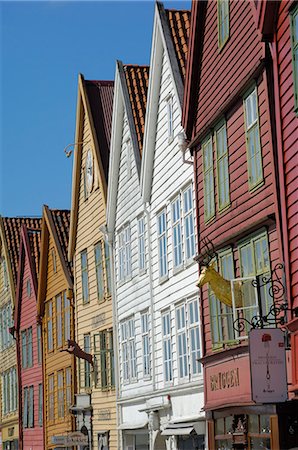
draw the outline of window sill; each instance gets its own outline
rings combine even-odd
[[[185,269],[195,264],[197,264],[197,263],[194,259],[194,258],[196,255],[194,254],[193,256],[185,261],[185,265],[184,267]]]
[[[207,219],[204,217],[204,223],[205,225],[209,225],[213,222],[214,222],[216,217],[215,214],[213,216]]]
[[[169,138],[168,136],[168,145],[170,145],[174,140],[174,136],[170,136]]]
[[[258,182],[252,185],[250,185],[249,181],[248,183],[249,187],[248,191],[253,194],[256,191],[263,186],[264,186],[265,182],[264,179],[263,179]]]
[[[225,213],[231,206],[231,202],[228,203],[220,208],[218,208],[218,213],[221,214]]]
[[[182,264],[178,266],[173,268],[173,276],[178,274],[181,273],[184,269],[183,262]]]
[[[169,280],[169,276],[168,274],[164,276],[159,278],[159,284],[161,285],[168,281]]]

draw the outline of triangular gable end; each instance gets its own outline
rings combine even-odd
[[[78,95],[77,104],[76,123],[75,144],[73,172],[72,193],[71,221],[70,230],[68,256],[70,262],[73,257],[75,247],[78,212],[79,195],[82,159],[83,144],[87,143],[82,141],[83,131],[84,127],[83,124],[85,115],[91,131],[91,147],[94,152],[93,157],[96,162],[99,176],[98,177],[99,182],[104,201],[104,208],[106,208],[107,194],[107,177],[103,162],[101,158],[100,148],[100,144],[97,137],[96,126],[93,119],[92,110],[88,96],[86,84],[89,81],[85,81],[83,75],[80,73],[78,83]],[[113,82],[105,82],[109,84]]]
[[[148,96],[148,105],[145,123],[144,144],[144,154],[142,159],[141,178],[141,183],[142,195],[144,202],[148,202],[150,199],[154,154],[157,120],[157,115],[159,104],[158,100],[159,96],[161,77],[163,52],[167,59],[179,110],[182,112],[184,89],[184,84],[183,73],[185,73],[185,60],[179,56],[179,50],[181,46],[178,41],[183,40],[182,46],[187,46],[185,35],[189,31],[183,23],[183,30],[180,34],[170,28],[169,18],[174,22],[175,14],[182,14],[186,15],[184,20],[189,27],[190,12],[185,10],[181,11],[177,10],[165,10],[161,3],[157,1],[155,12],[151,56],[150,62],[151,74],[149,79]],[[176,26],[176,22],[171,24],[172,27]]]

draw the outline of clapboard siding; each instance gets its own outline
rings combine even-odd
[[[231,92],[235,92],[250,71],[258,65],[263,56],[263,52],[264,44],[261,43],[255,27],[254,19],[250,2],[229,2],[230,8],[230,38],[221,51],[218,48],[217,23],[217,2],[212,1],[208,1],[207,5],[202,53],[202,61],[200,71],[200,79],[198,87],[198,96],[200,105],[204,104],[204,109],[200,106],[197,110],[196,119],[196,132],[204,128],[208,122],[216,115],[216,111],[223,105],[231,94]]]
[[[94,334],[104,330],[112,328],[112,299],[106,298],[102,302],[98,302],[94,246],[100,241],[104,241],[104,236],[99,228],[106,223],[104,197],[101,189],[100,176],[96,154],[91,142],[91,132],[88,114],[84,110],[82,121],[82,141],[85,142],[81,150],[80,182],[78,196],[77,226],[76,231],[74,260],[76,312],[75,322],[76,330],[76,340],[80,347],[84,349],[84,334],[90,333],[91,353],[94,354],[93,341]],[[92,381],[92,388],[87,391],[91,393],[91,401],[93,408],[93,442],[97,447],[98,432],[102,430],[110,430],[110,450],[117,450],[115,399],[115,394],[114,390],[103,391],[95,387]],[[84,188],[84,175],[86,156],[89,149],[93,152],[94,181],[91,193],[85,199]],[[89,302],[83,305],[82,298],[81,252],[87,250]],[[78,360],[77,380],[78,384],[78,392],[85,392],[83,377],[84,360]],[[100,409],[108,409],[110,413],[110,420],[99,420],[99,413]],[[102,321],[100,327],[93,319],[102,314]]]
[[[288,229],[290,269],[291,292],[293,307],[298,307],[298,272],[297,268],[298,252],[297,244],[298,228],[298,203],[297,186],[298,168],[297,164],[298,152],[298,120],[294,110],[294,95],[293,72],[291,45],[291,37],[289,5],[289,1],[283,1],[280,6],[277,25],[277,47],[280,97],[281,107],[282,131],[286,192],[286,205]]]

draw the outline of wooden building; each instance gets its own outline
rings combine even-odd
[[[222,281],[203,285],[201,292],[201,315],[203,327],[203,358],[205,385],[205,408],[208,420],[209,448],[249,448],[287,449],[294,446],[292,433],[284,433],[286,418],[285,410],[294,411],[296,405],[287,400],[286,376],[281,377],[282,394],[278,400],[257,401],[251,386],[249,338],[249,332],[259,318],[266,315],[267,321],[261,321],[264,327],[274,328],[280,317],[274,317],[272,306],[276,299],[270,295],[269,284],[261,284],[264,278],[285,276],[282,269],[274,270],[285,258],[282,242],[280,196],[278,179],[277,136],[275,125],[275,100],[272,87],[273,65],[268,38],[261,35],[258,22],[258,2],[219,1],[193,2],[183,115],[183,125],[187,133],[188,145],[195,157],[195,174],[197,209],[198,255],[201,271],[201,284],[214,267],[226,279],[233,280],[230,288],[235,300],[224,303],[220,294],[213,294]],[[235,301],[237,290],[241,296],[239,302]],[[253,279],[257,282],[258,290],[252,284]],[[285,294],[279,302],[285,304]],[[294,135],[287,142],[295,142]]]
[[[44,205],[42,223],[40,257],[40,266],[38,282],[37,310],[38,318],[42,326],[43,392],[44,448],[49,449],[64,447],[65,436],[74,430],[74,420],[69,409],[73,404],[76,384],[75,359],[73,355],[67,353],[68,341],[74,339],[74,311],[72,266],[68,263],[67,252],[69,235],[70,211],[51,209]]]
[[[3,450],[16,450],[18,447],[19,436],[18,417],[18,401],[17,364],[16,345],[13,336],[13,331],[14,325],[13,316],[15,305],[15,298],[17,279],[20,238],[20,232],[22,223],[31,228],[37,228],[41,225],[39,219],[31,218],[8,218],[0,217],[0,251],[1,255],[0,264],[0,358],[1,362],[0,369],[1,410],[0,415],[0,426],[2,437],[2,446]]]
[[[16,296],[16,304],[14,314],[14,323],[17,352],[18,391],[19,435],[19,449],[43,450],[43,387],[42,364],[42,340],[41,325],[37,319],[37,285],[39,265],[41,224],[40,219],[40,229],[31,229],[23,225],[21,229],[18,272]]]
[[[76,396],[77,425],[79,431],[85,424],[89,433],[89,445],[96,449],[106,445],[110,449],[118,449],[116,426],[115,380],[112,309],[112,293],[109,249],[106,239],[105,228],[110,139],[113,101],[113,81],[88,81],[80,74],[78,84],[78,92],[74,157],[70,235],[68,254],[69,261],[73,261],[75,284],[75,303],[76,343],[86,354],[92,357],[89,361],[81,358],[78,364],[77,388],[80,395]],[[88,416],[88,422],[84,422],[85,413],[79,405],[83,397],[88,413],[92,404],[92,417]]]

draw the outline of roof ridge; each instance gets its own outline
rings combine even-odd
[[[143,68],[149,68],[150,66],[149,64],[145,65],[131,64],[123,64],[123,68],[125,69],[127,67],[131,67],[138,68],[136,67]]]

